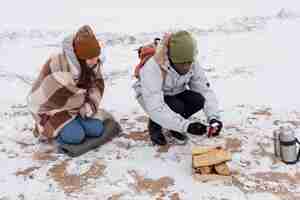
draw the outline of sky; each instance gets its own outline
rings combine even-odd
[[[161,29],[167,25],[186,24],[200,24],[204,26],[210,25],[214,25],[233,17],[248,16],[263,16],[274,15],[282,8],[286,8],[296,12],[300,10],[300,3],[295,0],[280,1],[276,0],[228,0],[224,1],[214,0],[205,1],[201,0],[197,1],[185,0],[186,1],[167,0],[161,1],[157,0],[147,1],[136,0],[126,1],[108,0],[110,1],[96,0],[83,1],[59,0],[46,1],[30,0],[22,1],[10,0],[1,5],[0,11],[0,27],[21,27],[40,28],[40,27],[52,29],[59,28],[72,28],[77,27],[83,24],[91,24],[95,26],[98,31],[116,32],[124,30],[130,31],[129,24],[135,23],[139,26],[141,32],[150,30],[145,24],[149,24],[152,30],[156,28]]]

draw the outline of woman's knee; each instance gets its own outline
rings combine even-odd
[[[79,144],[83,141],[85,137],[85,133],[83,128],[79,122],[75,119],[74,120],[64,126],[60,132],[58,138],[58,142],[60,143],[75,144]]]
[[[88,119],[83,119],[81,122],[87,136],[94,137],[99,137],[103,134],[104,130],[104,126],[102,121],[98,119],[86,118]]]

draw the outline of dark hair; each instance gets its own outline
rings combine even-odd
[[[92,85],[96,78],[96,76],[93,70],[98,64],[98,63],[93,66],[94,67],[89,67],[86,63],[86,61],[81,59],[78,59],[80,64],[81,70],[81,72],[79,80],[77,84],[77,85],[79,88],[88,89],[92,87]]]

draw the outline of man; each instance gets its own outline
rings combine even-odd
[[[209,134],[213,136],[218,136],[223,126],[218,113],[218,103],[215,95],[211,88],[202,68],[196,59],[197,50],[196,43],[191,34],[186,31],[178,31],[178,32],[166,35],[160,45],[156,48],[155,53],[142,67],[140,66],[138,79],[134,86],[138,101],[143,108],[150,117],[148,127],[151,140],[153,144],[160,145],[164,145],[167,143],[162,131],[162,127],[170,130],[172,136],[178,140],[183,142],[187,139],[186,132],[195,135],[204,135],[209,129]],[[203,108],[209,124],[209,127],[201,123],[190,120],[188,118]]]

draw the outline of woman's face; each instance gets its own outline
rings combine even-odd
[[[98,59],[100,58],[97,57],[93,57],[95,58],[88,59],[87,58],[86,63],[88,66],[92,66],[98,63]]]

